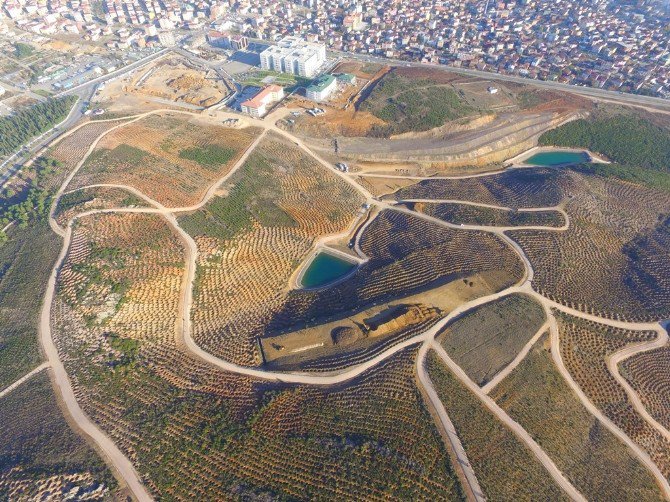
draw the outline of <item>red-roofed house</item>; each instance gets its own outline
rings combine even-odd
[[[241,106],[242,111],[254,117],[263,117],[266,113],[267,109],[267,105],[281,100],[284,96],[283,88],[274,84],[266,87],[259,92],[252,98],[242,103]]]

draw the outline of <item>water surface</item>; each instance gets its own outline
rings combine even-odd
[[[557,150],[553,151],[540,152],[533,155],[525,161],[526,164],[540,166],[573,165],[591,161],[589,155],[585,152],[578,152]]]
[[[330,283],[340,278],[350,272],[357,265],[350,261],[336,256],[330,253],[321,251],[314,257],[302,276],[301,282],[303,287],[308,288],[320,287]]]

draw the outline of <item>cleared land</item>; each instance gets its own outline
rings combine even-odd
[[[411,215],[390,210],[384,210],[376,217],[361,236],[360,249],[370,259],[357,269],[355,273],[342,282],[324,290],[291,290],[281,309],[271,320],[269,327],[273,332],[283,332],[349,316],[353,313],[369,306],[428,291],[437,287],[478,273],[485,277],[499,273],[493,289],[498,290],[513,284],[523,276],[521,263],[513,251],[495,236],[482,232],[469,232],[453,230],[421,220]]]
[[[209,186],[228,171],[251,143],[259,131],[253,128],[233,129],[215,125],[185,114],[153,114],[110,133],[101,140],[68,186],[69,190],[92,184],[105,183],[118,183],[132,186],[160,203],[171,207],[195,204],[200,200]]]
[[[437,338],[452,359],[465,371],[472,380],[481,386],[486,383],[511,362],[526,344],[537,332],[545,321],[544,311],[539,304],[526,295],[514,294],[484,305],[451,323]]]
[[[589,500],[663,500],[653,477],[625,446],[586,410],[555,368],[552,360],[547,335],[534,345],[531,351],[515,370],[492,391],[491,396],[512,418],[523,426],[553,460],[574,486]]]
[[[429,329],[445,315],[463,303],[491,293],[501,288],[507,279],[506,274],[502,272],[478,274],[450,282],[442,286],[391,302],[383,302],[333,321],[279,335],[261,338],[264,360],[281,369],[297,370],[330,371],[347,367],[362,362],[389,347]]]
[[[428,354],[426,362],[429,375],[442,402],[447,410],[475,472],[478,480],[488,499],[493,500],[563,500],[567,498],[554,483],[543,467],[510,430],[500,423],[450,372],[432,350]]]
[[[559,323],[561,356],[567,369],[590,401],[649,454],[666,478],[670,475],[670,443],[655,429],[650,426],[635,410],[624,390],[609,372],[606,361],[606,357],[632,343],[652,340],[658,335],[654,332],[621,330],[563,314],[558,314],[557,319]]]
[[[79,500],[99,500],[112,497],[117,487],[116,481],[97,454],[88,446],[82,438],[72,431],[60,412],[45,370],[0,400],[0,498],[4,500],[64,500],[66,496]]]
[[[212,106],[225,98],[228,93],[227,87],[214,70],[203,71],[184,58],[175,56],[161,61],[136,73],[134,79],[124,87],[124,91],[137,94],[161,98],[170,101],[187,103],[201,107]]]

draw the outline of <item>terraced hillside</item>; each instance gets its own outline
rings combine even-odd
[[[542,307],[528,296],[520,294],[514,294],[486,304],[474,310],[450,324],[438,335],[438,339],[449,355],[477,384],[484,385],[513,360],[520,351],[538,331],[545,322],[545,315]]]
[[[98,183],[117,183],[133,186],[160,203],[171,207],[195,204],[201,199],[209,186],[228,171],[251,143],[259,131],[253,128],[233,129],[211,124],[188,114],[167,113],[148,115],[113,131],[102,138],[70,184],[68,190]]]
[[[478,273],[484,275],[498,276],[497,289],[503,289],[520,280],[523,274],[521,263],[511,249],[497,237],[483,232],[451,230],[419,219],[408,214],[387,210],[380,213],[361,236],[360,249],[370,259],[357,269],[355,273],[344,281],[324,290],[291,290],[280,310],[270,322],[269,327],[272,331],[285,331],[301,323],[320,322],[334,316],[343,315],[369,305],[423,291]],[[443,256],[449,256],[449,260],[444,260]]]
[[[616,180],[574,173],[569,175],[573,181],[564,207],[570,218],[570,228],[564,232],[543,232],[531,230],[515,230],[509,233],[521,246],[529,257],[535,271],[534,288],[545,296],[583,311],[589,311],[605,317],[633,320],[663,319],[670,316],[670,275],[667,243],[670,235],[669,224],[666,216],[670,211],[670,195],[664,192]]]
[[[273,314],[284,303],[290,276],[309,252],[318,238],[345,231],[352,222],[363,201],[349,185],[330,173],[294,146],[276,136],[272,136],[261,143],[225,188],[227,197],[215,197],[202,209],[179,219],[180,225],[196,240],[199,251],[193,310],[194,340],[206,350],[241,364],[257,364],[261,361],[255,339],[264,332]]]
[[[670,359],[670,346],[661,348],[637,354],[623,361],[620,365],[620,372],[635,390],[652,416],[666,428],[670,428],[670,375],[668,371]]]
[[[647,422],[634,407],[624,389],[611,374],[607,366],[606,358],[628,345],[656,339],[657,333],[649,331],[636,331],[619,329],[569,316],[561,313],[557,318],[559,322],[561,356],[569,372],[591,402],[647,452],[667,479],[670,475],[670,442],[656,429]]]
[[[518,367],[492,391],[491,395],[497,403],[528,431],[554,460],[560,468],[587,499],[648,500],[659,500],[663,498],[653,478],[624,445],[583,407],[554,366],[550,352],[548,336],[544,335]]]
[[[569,174],[553,169],[541,168],[539,169],[514,169],[484,177],[424,180],[416,184],[401,189],[386,198],[397,200],[426,199],[440,199],[463,200],[471,202],[514,208],[552,207],[558,205],[572,190],[578,179]]]
[[[508,227],[540,226],[561,227],[564,223],[564,217],[557,211],[531,211],[506,210],[465,204],[449,203],[428,203],[419,202],[410,204],[413,209],[454,224]]]
[[[520,498],[531,499],[564,500],[565,496],[549,477],[537,460],[525,446],[482,405],[444,365],[437,355],[431,351],[427,359],[427,367],[430,378],[433,382],[439,397],[447,410],[477,475],[485,496],[490,499],[503,500]]]

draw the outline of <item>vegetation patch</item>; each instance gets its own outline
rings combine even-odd
[[[536,334],[545,321],[543,308],[528,296],[521,294],[513,294],[483,305],[452,323],[440,334],[438,339],[449,355],[478,385],[484,385],[513,360],[530,339]]]
[[[236,149],[224,147],[217,145],[210,144],[199,148],[192,148],[184,149],[179,151],[179,157],[185,159],[194,161],[201,165],[208,167],[225,164],[233,158],[237,152]]]
[[[457,380],[435,353],[432,351],[428,353],[426,363],[429,374],[440,399],[447,410],[486,497],[491,500],[566,500],[565,495],[555,484],[544,468],[522,442],[479,402],[477,398]]]
[[[643,118],[629,115],[615,115],[615,116],[590,120],[582,119],[570,122],[550,131],[545,132],[539,139],[539,144],[556,146],[585,148],[595,152],[601,153],[622,166],[631,167],[640,167],[668,173],[670,169],[670,131],[660,127]]]
[[[0,117],[0,156],[5,156],[12,153],[32,138],[49,130],[55,125],[65,119],[76,101],[76,97],[69,96],[63,98],[51,99],[35,104],[28,108],[21,109],[11,115],[4,117]]]
[[[293,227],[297,222],[276,203],[282,196],[282,186],[277,184],[273,165],[261,154],[254,152],[234,177],[233,186],[226,197],[214,197],[205,208],[185,217],[180,218],[180,225],[192,236],[205,235],[225,240],[251,227],[254,220],[265,226]]]
[[[367,111],[386,122],[383,126],[377,125],[373,126],[369,134],[378,137],[385,137],[406,132],[420,132],[444,125],[445,122],[469,115],[476,111],[448,84],[438,84],[428,79],[415,80],[392,71],[383,77],[360,107],[362,111]]]
[[[652,475],[631,453],[628,448],[585,409],[554,366],[546,334],[533,348],[520,365],[491,392],[491,397],[534,438],[573,485],[589,500],[659,500],[663,498]]]

